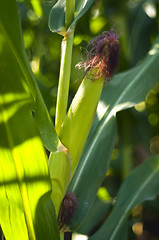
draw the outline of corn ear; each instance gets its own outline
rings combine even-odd
[[[51,197],[55,208],[57,218],[59,213],[61,203],[63,199],[66,192],[66,190],[68,186],[71,174],[71,163],[66,149],[62,150],[60,150],[56,152],[52,152],[50,155],[49,160],[49,168],[52,185],[52,192]]]
[[[79,160],[86,141],[91,127],[92,125],[96,110],[100,97],[103,87],[104,82],[104,78],[97,79],[93,81],[89,78],[94,75],[87,74],[85,78],[83,80],[74,98],[67,114],[64,121],[59,133],[59,137],[61,141],[65,146],[68,150],[71,159],[72,165],[72,176],[74,173]]]

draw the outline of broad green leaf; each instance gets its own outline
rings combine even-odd
[[[98,198],[97,196],[87,216],[84,220],[80,226],[78,230],[78,233],[83,234],[89,236],[93,235],[100,227],[103,221],[103,223],[107,220],[113,206],[113,199],[105,200],[106,201],[100,200]],[[128,229],[126,225],[127,225],[127,219],[125,219],[122,224],[118,233],[116,240],[122,239],[123,240],[127,240],[127,233]]]
[[[51,151],[57,151],[58,139],[49,115],[40,93],[36,82],[33,74],[30,67],[23,44],[21,31],[19,18],[15,3],[15,1],[9,0],[7,1],[3,0],[1,1],[0,16],[0,29],[4,37],[7,42],[8,46],[12,52],[22,72],[23,72],[24,78],[31,91],[32,96],[34,101],[36,102],[34,110],[37,121],[43,142],[47,149]],[[12,5],[14,10],[13,12],[12,7]]]
[[[37,91],[35,81],[32,81],[30,68],[28,68],[26,57],[22,43],[18,14],[16,1],[10,0],[9,1],[1,0],[0,17],[0,99],[0,186],[0,224],[4,233],[6,240],[23,239],[53,239],[58,240],[59,238],[55,213],[53,204],[51,200],[51,183],[48,169],[48,165],[45,151],[42,144],[35,120],[31,111],[33,107]]]
[[[99,226],[103,220],[104,219],[106,219],[113,205],[112,202],[112,200],[104,201],[100,200],[97,196],[87,216],[84,220],[80,226],[78,230],[78,233],[80,233],[84,235],[89,235],[93,233]]]
[[[57,150],[58,146],[60,142],[56,133],[52,122],[50,116],[48,112],[45,104],[41,95],[39,91],[37,91],[36,99],[35,112],[35,118],[38,125],[39,130],[43,143],[48,150],[52,152],[58,151]]]
[[[0,125],[0,135],[1,133],[0,148],[1,157],[0,166],[0,223],[6,238],[7,239],[52,239],[53,235],[58,240],[58,232],[54,209],[50,196],[51,190],[50,178],[48,172],[48,167],[45,154],[34,120],[30,114],[30,107],[27,100],[27,94],[22,92],[16,80],[16,88],[20,93],[10,92],[11,93],[1,92]],[[7,78],[7,85],[10,83]],[[11,81],[14,80],[10,76]],[[9,86],[13,86],[14,82]],[[10,73],[15,77],[15,74]],[[19,98],[21,94],[21,99]]]
[[[69,186],[69,191],[74,192],[78,200],[78,205],[73,218],[71,226],[72,229],[77,228],[81,223],[87,214],[91,207],[96,196],[96,194],[104,178],[109,165],[109,160],[111,156],[116,138],[116,123],[113,115],[107,122],[107,129],[103,131],[99,136],[97,130],[94,134],[94,137],[98,137],[98,150],[94,151],[95,145],[87,145],[89,142],[86,143],[89,156],[91,157],[92,161],[85,158],[83,153],[76,171],[71,182]],[[101,160],[98,156],[101,151],[106,151],[106,153]],[[107,142],[104,146],[103,142]],[[83,164],[80,163],[83,159]],[[91,138],[89,136],[88,140]],[[86,148],[83,149],[86,151]],[[106,139],[110,139],[109,141]]]
[[[66,31],[65,24],[65,11],[66,5],[65,0],[59,0],[53,7],[50,13],[49,18],[49,27],[52,32],[56,32],[62,35],[65,35]]]
[[[158,183],[159,185],[159,156],[150,158],[132,172],[127,178],[122,185],[119,192],[115,206],[108,219],[102,226],[90,239],[91,240],[99,239],[100,240],[110,240],[119,239],[118,233],[125,220],[128,216],[131,209],[146,200],[150,200],[154,199],[159,192]]]
[[[6,239],[29,239],[52,239],[53,235],[58,240],[58,234],[54,209],[50,198],[51,190],[51,186],[46,157],[34,120],[30,113],[30,103],[32,99],[23,86],[25,84],[23,75],[9,50],[5,49],[3,44],[4,55],[2,51],[0,57],[3,57],[3,61],[4,65],[0,72],[0,82],[1,86],[0,95],[0,153],[1,151],[0,172],[0,223],[4,232]],[[47,221],[49,225],[45,225]],[[10,71],[7,71],[9,66]]]
[[[49,20],[49,27],[52,32],[56,32],[64,36],[66,33],[67,32],[73,31],[77,22],[86,12],[91,6],[93,4],[94,0],[79,0],[81,1],[76,0],[75,5],[75,17],[73,21],[67,30],[65,26],[65,16],[66,4],[65,0],[59,0],[53,7],[50,13]]]
[[[115,117],[117,112],[123,109],[129,108],[142,101],[145,99],[146,95],[153,86],[159,79],[159,70],[158,66],[159,58],[159,38],[158,38],[142,64],[130,70],[120,74],[117,74],[108,85],[104,87],[97,110],[97,115],[93,125],[81,158],[76,172],[69,187],[69,191],[73,191],[78,199],[78,206],[73,219],[72,228],[77,228],[78,226],[87,214],[95,198],[97,191],[103,180],[108,169],[111,156],[115,142],[116,136],[116,122]]]

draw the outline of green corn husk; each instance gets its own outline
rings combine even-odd
[[[82,82],[74,98],[67,114],[64,121],[59,133],[59,137],[61,141],[65,146],[68,150],[71,159],[72,167],[72,175],[73,175],[77,166],[79,160],[86,141],[91,127],[92,125],[96,110],[104,84],[104,79],[103,77],[99,79],[93,80],[90,79],[97,76],[93,75],[92,73],[88,73]]]
[[[61,203],[63,199],[65,194],[70,180],[71,174],[71,163],[69,157],[67,153],[67,149],[65,149],[64,146],[60,145],[64,148],[63,149],[58,149],[60,150],[56,152],[52,152],[49,157],[49,168],[52,186],[52,191],[51,198],[54,204],[55,209],[56,213],[56,217],[58,217],[59,212]]]

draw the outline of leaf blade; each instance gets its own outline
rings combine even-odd
[[[50,197],[51,193],[51,184],[46,156],[35,121],[31,113],[34,105],[34,98],[26,80],[32,82],[33,80],[32,74],[25,55],[22,41],[16,1],[7,2],[3,0],[1,3],[0,13],[0,41],[1,43],[0,56],[0,132],[1,136],[0,141],[0,151],[1,155],[0,166],[0,200],[1,204],[0,211],[0,222],[4,233],[7,239],[59,239],[59,236],[54,208]],[[33,82],[35,92],[36,94],[36,84]],[[45,225],[47,221],[50,225]],[[26,79],[26,72],[27,74],[28,79]],[[13,18],[12,22],[9,21]],[[5,17],[9,15],[9,18]]]
[[[59,0],[53,7],[51,11],[49,16],[49,20],[48,24],[50,29],[52,32],[56,32],[64,36],[74,30],[76,25],[78,21],[88,10],[92,5],[94,1],[95,0],[89,0],[83,1],[85,0],[76,1],[75,6],[75,15],[74,19],[68,28],[69,29],[66,29],[65,24],[65,16],[66,4],[65,0]]]
[[[132,172],[123,183],[118,195],[117,201],[113,210],[107,221],[103,224],[99,231],[90,238],[92,240],[97,238],[98,239],[107,239],[112,240],[117,238],[119,236],[117,235],[123,223],[127,218],[128,217],[128,213],[132,208],[141,203],[145,200],[152,199],[157,195],[159,191],[158,188],[159,166],[159,157],[155,156],[150,158]],[[104,230],[107,229],[107,231]],[[109,227],[111,228],[106,228]]]
[[[3,6],[0,10],[1,15],[0,20],[0,28],[3,35],[8,44],[8,46],[13,54],[23,74],[25,80],[31,91],[32,97],[36,103],[34,108],[34,104],[32,104],[32,108],[35,110],[35,114],[41,135],[41,137],[47,149],[51,151],[56,151],[57,149],[58,144],[59,140],[55,130],[52,123],[50,116],[45,105],[41,95],[35,79],[30,67],[30,65],[25,51],[21,33],[20,22],[18,14],[17,6],[13,1],[13,3],[9,5],[3,0],[2,5]],[[10,23],[10,19],[15,19],[13,20],[11,25]],[[11,17],[7,19],[7,13]]]

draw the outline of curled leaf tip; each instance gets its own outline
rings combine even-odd
[[[109,30],[111,31],[106,31],[101,34],[95,38],[89,41],[86,51],[87,55],[87,59],[84,61],[82,61],[75,66],[80,69],[83,68],[86,73],[88,73],[89,72],[91,76],[91,80],[94,80],[99,78],[103,76],[106,84],[113,76],[114,73],[118,66],[118,56],[120,48],[119,36],[113,28]]]

